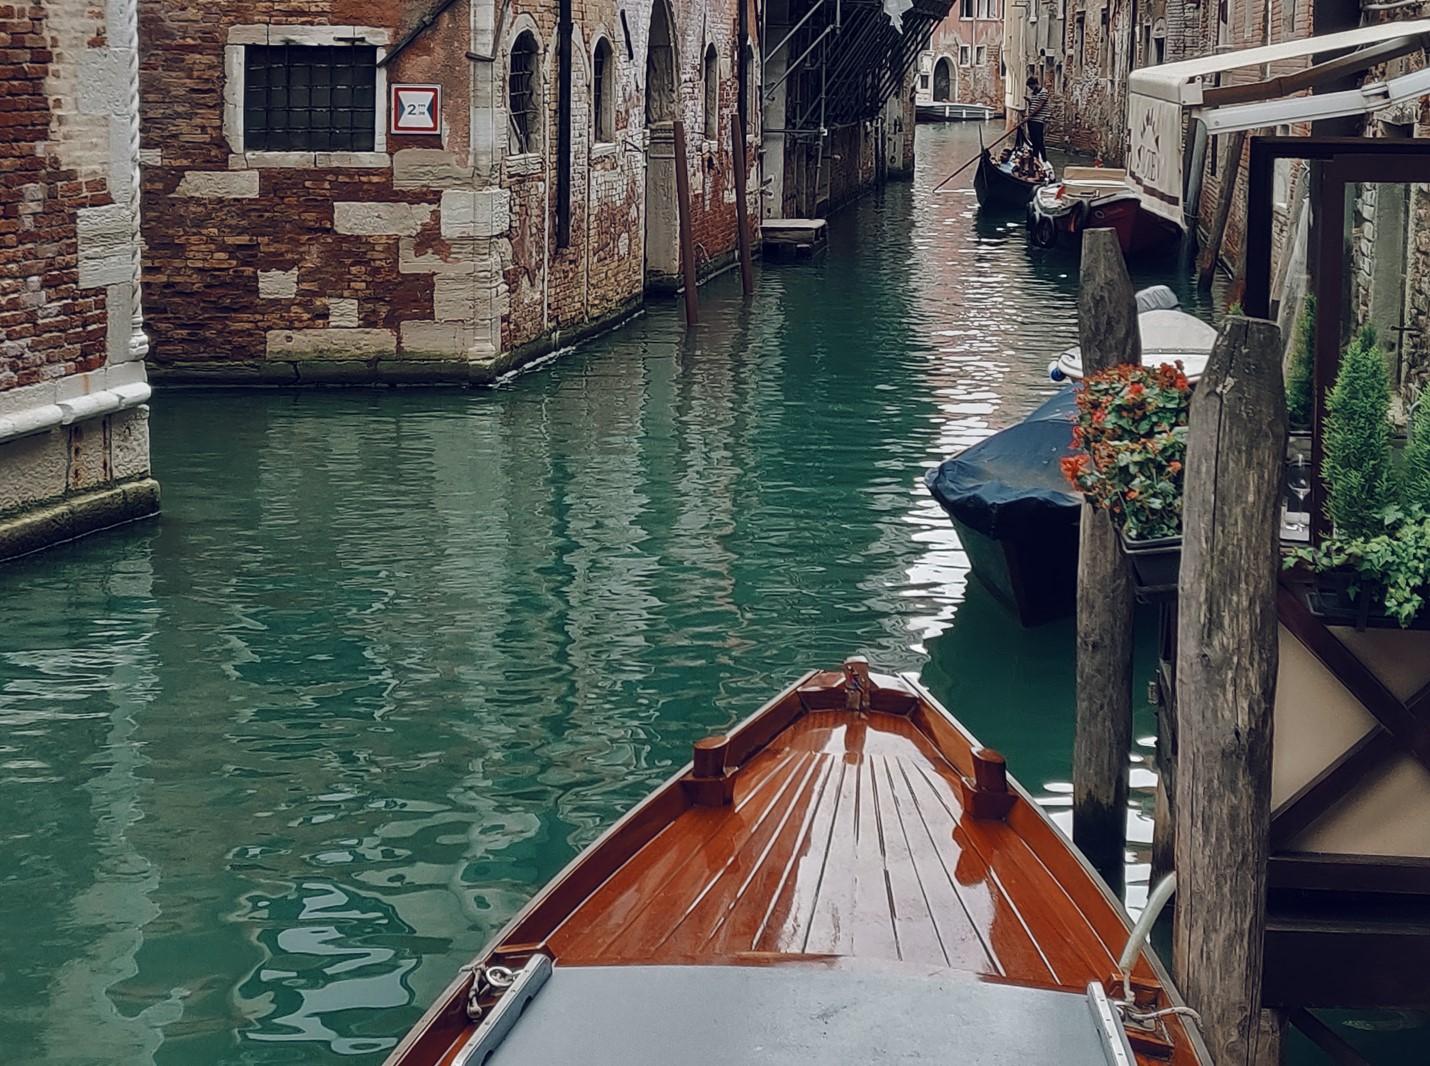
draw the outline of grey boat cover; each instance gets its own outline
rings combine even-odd
[[[895,968],[835,969],[812,965],[734,966],[729,965],[556,967],[487,1062],[487,1066],[714,1066],[826,1066],[873,1063],[935,1063],[962,1066],[1107,1066],[1109,1059],[1086,995],[987,982],[966,973]]]
[[[972,446],[925,473],[925,484],[947,513],[969,527],[993,539],[1020,539],[1047,533],[1049,522],[1072,522],[1083,502],[1061,472],[1060,460],[1072,452],[1072,429],[1076,417],[1075,390],[1065,386],[1023,420]]]

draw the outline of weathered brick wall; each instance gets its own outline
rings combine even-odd
[[[1085,5],[1070,6],[1063,28],[1066,58],[1062,68],[1062,82],[1051,86],[1053,113],[1048,139],[1084,154],[1099,158],[1108,166],[1122,166],[1127,151],[1127,80],[1133,58],[1132,0],[1086,0]]]
[[[955,3],[950,15],[935,27],[927,49],[920,61],[917,101],[933,102],[934,77],[940,61],[947,61],[950,72],[950,98],[953,102],[982,104],[1001,114],[1004,109],[1004,81],[1002,72],[1003,22],[1001,18],[963,18],[960,4]],[[964,47],[970,60],[966,66],[961,63]],[[978,62],[979,47],[984,50],[983,63]]]
[[[129,131],[131,32],[118,16],[121,4],[52,0],[43,4],[0,4],[0,323],[0,560],[156,510],[158,488],[148,477],[147,386],[139,350],[131,347],[135,233],[128,202],[133,168]]]
[[[347,26],[383,48],[398,42],[431,5],[423,0],[143,1],[146,42],[144,90],[150,164],[146,186],[146,235],[155,289],[155,364],[164,370],[258,381],[383,378],[486,380],[515,363],[634,308],[644,292],[648,140],[643,92],[650,12],[619,8],[614,0],[575,0],[572,39],[570,240],[561,248],[557,233],[559,92],[557,3],[533,0],[505,9],[499,28],[489,21],[494,10],[458,2],[387,67],[391,82],[439,83],[444,89],[443,137],[390,137],[371,154],[319,153],[304,164],[236,150],[234,129],[242,117],[224,111],[242,44],[293,37],[311,42],[312,26]],[[736,242],[729,121],[737,99],[735,0],[683,0],[674,7],[679,112],[689,136],[694,236],[704,268],[726,261]],[[509,144],[508,79],[510,50],[525,32],[536,41],[539,113],[532,151],[513,156]],[[613,47],[614,133],[610,143],[596,143],[592,87],[594,47],[602,37]],[[703,57],[711,43],[719,55],[719,136],[704,139]]]
[[[1223,183],[1232,175],[1236,181],[1233,204],[1220,252],[1223,263],[1235,269],[1240,262],[1246,231],[1248,151],[1244,151],[1234,176],[1227,162],[1232,134],[1208,139],[1201,197],[1198,206],[1199,229],[1204,237],[1209,233]],[[1207,42],[1226,41],[1228,48],[1241,49],[1261,46],[1266,43],[1266,7],[1243,0],[1229,0],[1226,23],[1219,23],[1217,4],[1204,4],[1198,27],[1203,47],[1192,54],[1201,54],[1211,47]],[[1271,0],[1270,20],[1271,44],[1312,35],[1312,5],[1302,0]],[[1286,248],[1295,197],[1304,191],[1306,172],[1303,163],[1288,164],[1285,186],[1288,199],[1273,207],[1273,272]],[[1258,67],[1230,72],[1221,79],[1225,86],[1259,81],[1263,74]],[[1301,59],[1273,65],[1272,76],[1292,73],[1306,64]],[[1298,123],[1279,132],[1297,135],[1310,134],[1309,126]]]
[[[144,218],[155,368],[193,373],[221,368],[227,376],[270,381],[378,375],[425,377],[459,355],[458,345],[433,344],[433,334],[459,334],[457,318],[444,330],[435,291],[461,304],[462,258],[444,237],[439,216],[444,190],[470,184],[466,4],[456,4],[387,70],[391,82],[435,82],[443,85],[443,137],[392,137],[375,153],[244,153],[235,142],[242,119],[233,109],[243,45],[287,40],[317,44],[309,27],[338,26],[388,47],[431,6],[418,0],[388,3],[377,0],[143,0],[141,11],[146,168]]]
[[[75,17],[74,6],[37,4],[0,5],[0,155],[0,316],[0,391],[99,368],[106,360],[106,289],[80,286],[77,225],[80,210],[113,204],[107,181],[107,159],[74,149],[86,137],[102,138],[107,149],[108,132],[100,117],[78,114],[77,56],[56,56],[61,20]],[[103,35],[103,17],[89,19],[89,30]]]

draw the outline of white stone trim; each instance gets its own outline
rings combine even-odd
[[[383,64],[391,39],[390,32],[385,28],[351,25],[244,24],[229,27],[224,53],[223,132],[231,151],[229,169],[289,168],[383,168],[391,165],[387,152],[388,98],[387,70]],[[308,46],[335,46],[359,43],[376,47],[374,149],[370,152],[285,152],[247,151],[244,142],[243,106],[245,73],[244,50],[248,45],[293,44]]]
[[[146,379],[143,362],[133,361],[7,391],[0,395],[0,443],[31,435],[135,407],[148,401],[152,391]]]

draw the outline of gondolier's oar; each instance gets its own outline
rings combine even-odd
[[[939,183],[932,191],[936,193],[945,185],[982,157],[983,152],[994,147],[1009,136],[1021,129],[1026,123],[1026,119],[1008,130],[992,143],[981,149],[978,155],[972,158]]]

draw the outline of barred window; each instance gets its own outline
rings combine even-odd
[[[369,46],[326,46],[280,45],[276,46],[248,46],[245,50],[244,113],[244,147],[251,151],[374,151],[376,120],[376,48]]]
[[[710,44],[706,49],[703,66],[704,98],[704,134],[707,139],[714,140],[718,139],[719,125],[719,69],[718,54],[714,45]]]
[[[535,38],[528,30],[520,35],[513,46],[510,57],[509,86],[509,150],[513,155],[539,151],[539,107],[538,50]]]
[[[596,142],[609,142],[613,140],[613,55],[611,46],[607,38],[600,38],[595,47],[593,57],[593,92],[594,138]]]

